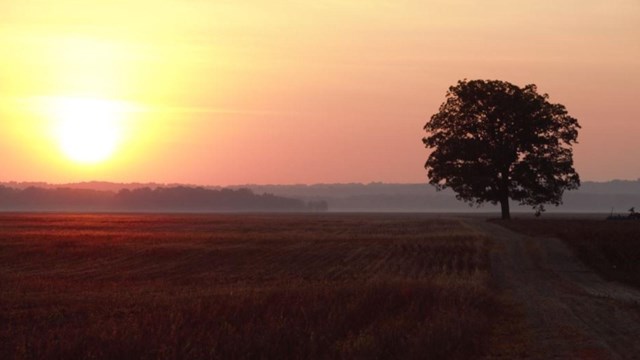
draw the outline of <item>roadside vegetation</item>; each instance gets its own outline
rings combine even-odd
[[[44,215],[0,215],[0,358],[117,358],[121,359],[170,358],[391,358],[470,359],[486,356],[502,307],[489,278],[489,240],[472,232],[456,221],[417,215],[143,215]]]
[[[640,221],[612,221],[588,219],[518,219],[510,221],[496,221],[501,225],[519,232],[534,236],[551,236],[559,238],[565,241],[582,261],[597,271],[606,279],[620,281],[640,288]]]

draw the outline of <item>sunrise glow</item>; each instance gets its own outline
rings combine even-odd
[[[52,100],[51,115],[52,119],[55,123],[55,135],[61,151],[66,157],[75,162],[87,164],[94,164],[107,160],[115,153],[122,138],[122,123],[124,114],[126,110],[124,105],[114,101],[100,99],[68,97]]]
[[[439,1],[243,2],[148,0],[122,1],[0,1],[0,150],[3,155],[2,179],[65,182],[103,180],[227,185],[253,183],[426,182],[424,163],[428,154],[421,141],[424,124],[443,102],[448,87],[465,78],[504,80],[520,86],[533,83],[555,103],[563,104],[582,126],[575,150],[575,165],[583,180],[637,179],[640,169],[635,150],[640,126],[640,108],[636,106],[640,75],[640,2],[632,0],[608,2],[561,1]],[[124,103],[145,107],[143,112],[131,112]],[[47,109],[41,112],[40,99],[46,99]]]

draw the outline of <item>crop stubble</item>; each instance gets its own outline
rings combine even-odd
[[[490,240],[471,231],[456,221],[421,215],[107,215],[25,214],[0,216],[0,358],[176,358],[359,358],[471,358],[485,355],[499,305],[491,287],[489,272]]]

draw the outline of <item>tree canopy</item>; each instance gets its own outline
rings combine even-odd
[[[427,149],[432,149],[425,166],[428,172],[429,182],[439,189],[450,188],[455,192],[458,199],[477,205],[487,202],[501,205],[503,219],[510,218],[509,199],[531,206],[539,213],[544,211],[544,204],[561,205],[563,191],[578,188],[581,182],[573,166],[572,144],[577,143],[579,125],[577,120],[570,116],[564,105],[550,103],[548,94],[538,94],[536,86],[532,84],[521,88],[508,82],[495,80],[465,80],[449,88],[445,101],[423,128],[429,135],[422,139]]]

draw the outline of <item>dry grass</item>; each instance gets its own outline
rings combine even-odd
[[[508,221],[499,221],[498,223],[509,228],[529,235],[540,236],[553,236],[563,240],[572,247],[578,257],[584,262],[596,270],[607,279],[615,280],[640,287],[640,221],[613,221],[589,219],[547,219],[523,220],[519,219]]]
[[[0,217],[0,358],[350,358],[478,358],[487,352],[493,317],[500,312],[498,303],[489,285],[489,240],[475,236],[454,220],[440,220],[418,215],[176,215],[4,215]]]

